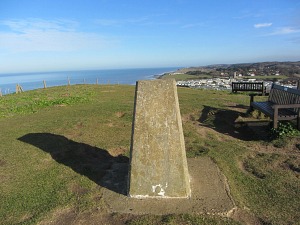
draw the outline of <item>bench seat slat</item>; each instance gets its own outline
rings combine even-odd
[[[265,114],[271,117],[275,116],[274,115],[274,109],[271,107],[275,104],[274,103],[268,102],[254,102],[250,105],[252,105],[252,107],[257,109],[261,111]],[[296,112],[291,110],[292,109],[279,109],[278,112],[278,119],[289,119],[287,118],[293,119],[297,118],[297,114]]]

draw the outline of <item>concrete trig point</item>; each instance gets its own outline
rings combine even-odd
[[[134,119],[130,155],[129,185],[128,194],[130,197],[139,198],[157,197],[164,198],[187,198],[191,196],[190,181],[188,171],[185,148],[182,125],[179,107],[176,84],[175,80],[153,80],[149,81],[138,81],[136,87]]]

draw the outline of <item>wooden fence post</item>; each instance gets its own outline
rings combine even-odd
[[[22,87],[18,84],[16,86],[16,93],[19,93],[24,92]]]
[[[2,94],[2,92],[1,87],[0,89],[0,97],[4,96]]]
[[[68,76],[68,86],[70,86],[70,78]]]
[[[45,79],[43,82],[44,86],[44,89],[48,88],[47,87]]]

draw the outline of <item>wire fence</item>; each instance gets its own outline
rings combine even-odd
[[[94,84],[98,85],[111,84],[121,84],[115,80],[114,79],[112,83],[108,80],[104,82],[97,78],[95,79],[85,79],[87,78],[79,79],[72,79],[68,77],[67,79],[61,80],[53,80],[45,81],[47,80],[28,82],[24,82],[6,84],[4,89],[0,87],[0,97],[4,95],[16,93],[20,93],[26,91],[43,88],[58,86],[70,85],[87,84]]]

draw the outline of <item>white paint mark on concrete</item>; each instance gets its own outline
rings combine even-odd
[[[162,197],[166,196],[165,195],[165,190],[168,186],[167,182],[164,188],[163,185],[160,184],[156,185],[152,185],[152,192],[154,193],[158,193],[156,194]]]

